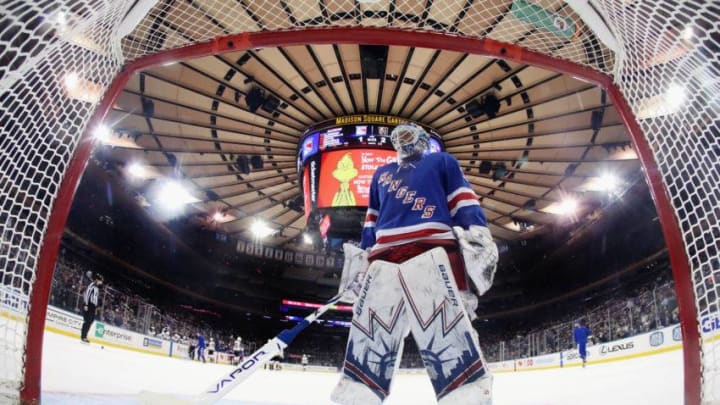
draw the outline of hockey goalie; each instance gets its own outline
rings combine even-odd
[[[398,161],[379,168],[373,177],[360,248],[345,244],[345,264],[340,286],[345,301],[353,302],[353,316],[341,378],[331,395],[332,401],[344,405],[380,405],[389,394],[393,376],[402,356],[404,339],[411,333],[419,349],[439,404],[468,405],[488,405],[492,403],[492,377],[486,365],[476,334],[471,325],[477,305],[477,298],[492,286],[498,254],[476,195],[470,187],[454,157],[446,153],[428,153],[429,135],[417,124],[400,124],[392,131],[391,141],[398,154]]]

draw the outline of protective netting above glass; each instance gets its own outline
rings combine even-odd
[[[715,345],[720,277],[718,250],[720,243],[720,144],[720,78],[720,5],[715,1],[627,0],[553,1],[516,0],[494,1],[451,0],[441,1],[374,0],[275,1],[265,0],[41,0],[33,1],[3,1],[0,8],[0,245],[0,393],[15,397],[24,379],[26,316],[37,269],[37,262],[57,195],[69,163],[98,103],[125,62],[154,53],[241,32],[319,30],[331,27],[373,27],[446,34],[449,42],[461,37],[488,38],[573,62],[613,76],[617,87],[627,98],[657,161],[661,173],[680,226],[689,262],[702,337],[703,373],[706,402],[720,399],[711,387],[720,387],[720,353]]]

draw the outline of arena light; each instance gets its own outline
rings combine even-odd
[[[313,243],[313,239],[312,238],[308,233],[304,233],[303,236],[303,242],[306,244],[311,244]]]
[[[559,209],[560,214],[565,215],[571,215],[575,213],[577,209],[578,205],[577,200],[569,197],[564,199],[560,202]]]
[[[235,220],[237,217],[227,212],[221,211],[217,211],[211,215],[211,220],[217,224],[221,224]]]
[[[254,237],[262,239],[274,233],[276,231],[267,225],[264,221],[257,219],[252,222],[250,229]]]
[[[61,12],[58,13],[56,19],[57,24],[63,29],[67,26],[67,17],[66,13],[61,11]]]
[[[572,197],[567,196],[558,201],[553,203],[542,209],[541,211],[548,213],[559,215],[571,215],[575,214],[578,208],[578,201]]]
[[[607,172],[602,174],[599,178],[599,185],[602,191],[610,192],[614,192],[618,189],[620,185],[620,181],[618,177],[611,173]]]
[[[613,193],[619,190],[622,183],[621,179],[611,172],[604,172],[598,176],[590,178],[577,189],[579,191],[593,191]]]
[[[91,81],[84,79],[76,72],[68,72],[63,79],[63,83],[66,95],[72,99],[94,104],[99,101],[103,94],[103,87],[100,85]]]
[[[107,126],[103,124],[99,124],[94,130],[93,133],[94,138],[98,140],[98,141],[105,142],[111,137],[112,133],[111,129]]]
[[[685,87],[676,83],[671,83],[665,92],[639,101],[638,116],[639,119],[655,118],[668,115],[675,114],[685,105],[687,94]]]
[[[174,180],[166,180],[160,184],[160,186],[156,194],[155,202],[168,212],[179,212],[186,204],[199,201],[197,198],[193,197],[187,189],[180,183]]]
[[[147,171],[143,165],[137,162],[133,162],[128,165],[126,170],[128,175],[135,179],[145,179],[147,175]]]
[[[665,100],[669,107],[670,108],[676,111],[685,103],[686,99],[686,91],[685,87],[676,83],[672,83],[669,87],[665,95]]]
[[[64,78],[64,83],[65,87],[68,92],[76,90],[79,86],[80,80],[79,75],[75,72],[69,72]]]
[[[682,31],[681,36],[685,41],[691,41],[694,36],[694,31],[692,27],[690,26],[688,26]]]

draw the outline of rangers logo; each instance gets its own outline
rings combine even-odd
[[[307,139],[303,145],[303,157],[306,157],[313,152],[313,149],[314,143],[312,139]]]
[[[312,155],[318,152],[318,134],[314,134],[309,136],[303,141],[301,151],[301,156],[303,161]]]

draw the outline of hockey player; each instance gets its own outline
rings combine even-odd
[[[309,362],[308,357],[306,354],[302,354],[301,361],[301,363],[303,371],[306,371],[307,367]]]
[[[196,341],[190,337],[186,340],[188,340],[188,355],[189,359],[194,361],[196,356]]]
[[[281,361],[284,359],[284,351],[285,350],[281,349],[277,356],[276,355],[273,359],[273,369],[277,371],[283,370],[282,369]]]
[[[577,346],[579,355],[582,360],[582,368],[586,367],[587,359],[587,349],[586,351],[588,337],[591,335],[589,328],[585,326],[583,320],[578,320],[574,325],[573,335],[574,341]]]
[[[369,203],[362,234],[361,248],[345,244],[345,265],[340,285],[346,301],[355,302],[342,376],[331,397],[333,401],[345,405],[380,405],[389,394],[392,377],[401,357],[404,338],[412,332],[440,405],[491,405],[492,378],[482,355],[477,336],[470,323],[475,314],[478,299],[471,291],[470,278],[478,295],[485,293],[492,285],[498,254],[476,195],[470,187],[454,157],[446,153],[428,153],[428,134],[416,124],[400,124],[392,131],[391,141],[398,154],[398,161],[379,168],[374,174],[370,189]]]
[[[239,364],[242,358],[242,339],[239,335],[235,340],[233,345],[234,361],[235,364]]]
[[[202,362],[205,363],[206,361],[205,353],[206,345],[205,337],[200,333],[198,333],[197,336],[197,360]]]
[[[208,360],[212,363],[216,362],[215,360],[215,356],[216,344],[213,337],[211,337],[209,341],[207,349],[208,349]]]

